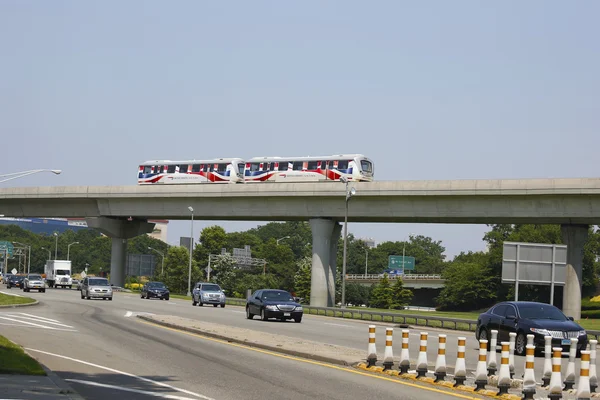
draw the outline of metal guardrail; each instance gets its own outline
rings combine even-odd
[[[340,318],[355,319],[403,324],[410,324],[420,326],[427,326],[440,328],[475,332],[477,320],[450,318],[430,315],[403,314],[400,312],[386,312],[348,308],[343,309],[335,307],[316,307],[303,305],[304,312],[308,314],[320,315]],[[246,299],[228,298],[227,304],[239,306],[245,306]],[[589,337],[600,340],[600,331],[596,330],[586,330]]]
[[[442,280],[441,275],[413,274],[407,274],[403,275],[388,275],[388,279],[395,279],[400,276],[403,280]],[[382,278],[384,274],[347,274],[346,277],[347,280],[377,280]]]

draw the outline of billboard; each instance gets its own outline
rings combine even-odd
[[[515,300],[518,300],[518,284],[539,285],[551,285],[551,302],[553,301],[554,285],[564,286],[566,276],[567,254],[567,245],[531,243],[511,242],[503,242],[502,283],[515,283]]]

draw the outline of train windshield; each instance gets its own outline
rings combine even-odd
[[[243,163],[238,163],[238,169],[240,174],[243,174],[244,172],[245,164]]]
[[[366,160],[361,160],[361,168],[363,173],[372,173],[373,171],[372,163],[370,161]]]

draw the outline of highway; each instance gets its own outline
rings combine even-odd
[[[86,399],[126,398],[131,399],[161,398],[182,399],[254,399],[266,396],[287,399],[344,399],[352,398],[405,399],[440,399],[473,398],[469,395],[363,372],[355,369],[304,360],[217,341],[148,324],[134,317],[136,313],[144,312],[160,315],[174,315],[260,330],[342,345],[366,347],[366,324],[306,315],[302,324],[254,321],[246,321],[242,308],[229,306],[223,309],[210,307],[192,307],[190,302],[175,299],[170,301],[144,300],[135,295],[116,293],[112,302],[99,300],[82,300],[77,290],[48,289],[46,293],[27,293],[41,302],[36,306],[0,310],[0,329],[3,335],[23,346],[30,353],[68,382]],[[20,291],[1,288],[2,292],[24,294]]]

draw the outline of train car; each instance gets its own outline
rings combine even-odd
[[[339,181],[342,176],[346,177],[349,181],[372,181],[374,176],[374,165],[370,159],[360,154],[343,154],[339,155],[307,157],[256,157],[245,161],[244,176],[245,183],[268,182],[300,182],[323,181]]]
[[[138,176],[138,184],[183,184],[208,183],[234,183],[243,182],[244,161],[240,158],[218,158],[220,159],[175,161],[164,160],[148,161],[139,165]]]

